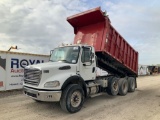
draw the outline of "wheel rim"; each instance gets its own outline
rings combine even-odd
[[[113,88],[115,92],[116,91],[118,90],[118,82],[115,81],[113,84]]]
[[[82,96],[80,92],[78,91],[77,91],[73,92],[73,94],[71,96],[71,105],[74,107],[78,107],[80,105],[82,98]]]

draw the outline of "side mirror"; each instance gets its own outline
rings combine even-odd
[[[51,50],[50,52],[50,56],[51,56],[54,50]]]
[[[94,63],[94,53],[91,53],[90,60],[91,64]]]

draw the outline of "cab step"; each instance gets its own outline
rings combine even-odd
[[[103,95],[103,93],[100,93],[96,94],[90,95],[91,98],[96,97],[102,95]]]

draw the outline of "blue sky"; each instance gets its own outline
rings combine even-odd
[[[66,22],[66,17],[95,7],[101,6],[102,10],[106,10],[110,18],[111,23],[122,36],[139,52],[139,63],[145,65],[156,64],[160,64],[160,53],[159,55],[160,47],[160,0],[97,0],[92,1],[88,0],[26,0],[0,0],[0,50],[8,50],[11,45],[17,45],[20,49],[12,51],[22,52],[26,52],[40,54],[49,54],[50,50],[56,47],[62,43],[72,43],[74,36],[73,32],[73,28]]]

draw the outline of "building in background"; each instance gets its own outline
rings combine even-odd
[[[46,62],[50,61],[49,60],[49,55],[30,54],[28,53],[11,52],[7,51],[0,51],[0,91],[16,89],[21,89],[22,87],[23,82],[24,70],[25,66]]]
[[[160,72],[160,66],[156,65],[143,65],[139,64],[138,67],[138,75],[148,75],[159,74]]]
[[[149,73],[148,69],[148,65],[140,65],[139,63],[138,68],[138,75],[148,75]]]

